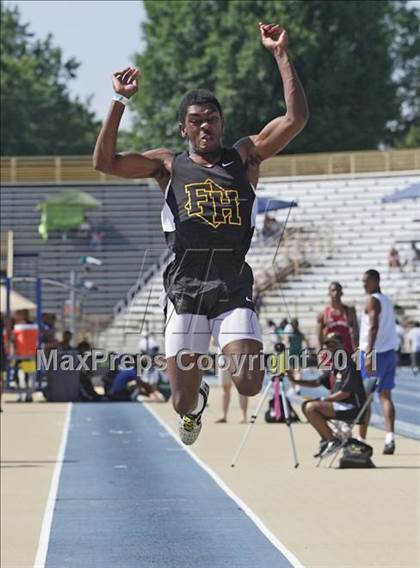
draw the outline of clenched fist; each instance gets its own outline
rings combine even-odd
[[[275,53],[280,55],[286,50],[288,42],[288,38],[286,30],[278,24],[264,24],[260,22],[259,27],[261,36],[261,40],[264,47],[274,54]]]
[[[123,70],[113,74],[112,79],[114,91],[118,94],[122,95],[127,98],[129,98],[137,92],[138,88],[139,69],[128,67]]]

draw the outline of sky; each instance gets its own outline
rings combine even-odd
[[[37,38],[44,38],[50,32],[54,37],[54,45],[62,49],[64,60],[74,57],[81,63],[77,73],[77,78],[69,82],[69,91],[73,97],[78,96],[83,100],[92,95],[91,107],[99,119],[103,119],[107,113],[113,93],[111,78],[112,73],[129,65],[133,65],[133,54],[140,51],[142,47],[140,23],[145,20],[145,12],[141,1],[135,0],[106,1],[100,0],[82,0],[64,1],[36,0],[16,1],[10,0],[5,4],[18,6],[22,23],[29,23],[29,28]],[[129,128],[131,123],[130,114],[126,110],[121,124],[122,128]]]

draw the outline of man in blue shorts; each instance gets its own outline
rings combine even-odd
[[[368,295],[368,299],[361,318],[360,340],[361,360],[361,370],[362,378],[376,376],[379,380],[377,388],[383,410],[386,432],[383,454],[393,454],[395,450],[394,430],[395,410],[391,394],[395,384],[395,376],[397,360],[396,352],[398,341],[396,327],[396,320],[393,305],[390,299],[380,291],[380,275],[378,271],[372,269],[365,272],[363,276],[363,286]],[[370,414],[369,414],[365,423],[360,425],[360,436],[363,441],[366,437]]]

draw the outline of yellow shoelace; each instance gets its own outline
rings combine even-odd
[[[183,426],[186,431],[190,432],[193,430],[195,423],[194,419],[188,416],[184,416],[183,419]]]

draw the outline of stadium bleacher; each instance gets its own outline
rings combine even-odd
[[[146,182],[132,184],[49,184],[3,185],[1,192],[1,219],[2,231],[14,230],[14,276],[36,276],[69,282],[69,272],[76,269],[83,278],[94,282],[97,289],[85,294],[83,300],[83,314],[108,319],[114,305],[138,279],[141,266],[144,271],[155,264],[166,247],[160,228],[160,211],[163,197],[157,187]],[[87,216],[92,225],[101,229],[105,233],[100,251],[90,244],[90,239],[69,234],[65,241],[59,233],[53,233],[45,242],[39,235],[40,212],[34,208],[51,195],[69,188],[85,191],[103,203],[100,209],[87,212]],[[43,289],[43,309],[60,314],[68,294],[62,289],[45,285]],[[103,262],[102,266],[96,266],[83,276],[80,258],[85,255],[95,256]],[[14,288],[33,300],[34,285],[17,282]]]
[[[98,318],[100,324],[94,328],[96,335],[107,322],[110,326],[94,338],[99,346],[114,349],[136,350],[142,322],[147,322],[148,329],[162,341],[163,315],[158,301],[162,291],[162,268],[168,257],[160,223],[162,195],[153,182],[124,183],[105,180],[104,183],[70,183],[4,184],[1,193],[1,215],[2,231],[14,230],[14,276],[36,275],[68,282],[70,270],[77,270],[81,278],[92,280],[97,288],[86,293],[83,298],[83,315]],[[261,319],[264,329],[268,319],[280,320],[284,317],[299,317],[302,330],[314,341],[315,316],[327,301],[327,286],[330,281],[338,279],[344,285],[344,300],[360,309],[364,300],[360,277],[365,269],[374,267],[381,271],[384,289],[403,310],[408,320],[419,319],[420,292],[417,275],[408,263],[403,272],[387,270],[387,255],[391,246],[396,246],[403,261],[410,255],[410,240],[419,240],[419,224],[415,222],[417,201],[409,200],[393,203],[383,203],[382,198],[419,180],[418,169],[411,172],[283,177],[262,177],[257,190],[264,196],[298,201],[298,207],[292,209],[287,226],[292,235],[283,241],[276,259],[276,265],[280,268],[294,262],[298,268],[288,276],[279,289],[264,291]],[[38,233],[40,214],[34,207],[51,195],[68,188],[77,188],[90,194],[102,203],[101,209],[87,212],[90,223],[106,233],[100,250],[96,250],[87,239],[69,235],[65,241],[60,234],[54,234],[45,242]],[[277,247],[277,240],[254,239],[247,259],[253,268],[257,286],[270,266]],[[66,290],[44,286],[43,307],[45,311],[61,312],[67,296]],[[84,254],[99,257],[103,264],[83,275],[80,259]],[[34,287],[26,283],[16,283],[16,290],[34,300]],[[274,213],[278,221],[284,222],[286,211]]]

